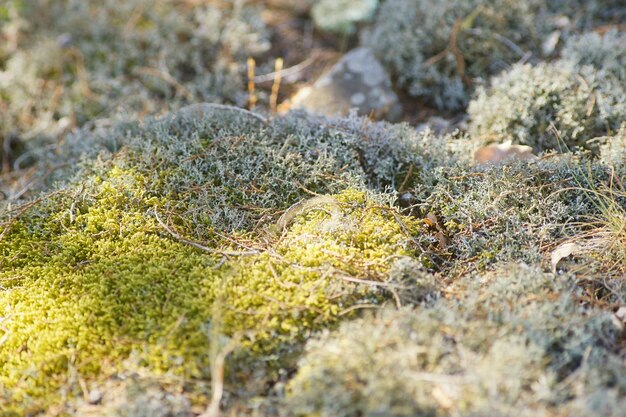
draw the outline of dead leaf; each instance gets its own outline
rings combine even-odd
[[[532,148],[524,145],[512,145],[510,140],[506,142],[501,144],[492,144],[478,149],[474,154],[474,158],[477,164],[482,165],[490,163],[492,164],[496,164],[512,160],[524,160],[528,161],[537,158],[532,152]]]
[[[552,272],[556,274],[556,269],[559,262],[563,259],[569,256],[574,255],[580,254],[582,252],[582,248],[576,243],[572,242],[567,242],[560,245],[552,252],[551,256],[551,260]]]
[[[423,220],[428,226],[436,228],[439,228],[439,225],[437,217],[433,212],[429,212]]]
[[[444,230],[440,225],[437,216],[433,212],[429,212],[426,216],[422,221],[426,224],[431,228],[436,230],[435,236],[441,248],[444,249],[448,246],[448,241],[445,235]]]

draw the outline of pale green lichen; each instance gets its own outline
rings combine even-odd
[[[141,115],[177,108],[187,103],[201,101],[245,103],[245,62],[248,57],[258,57],[269,49],[269,35],[257,9],[238,2],[232,5],[199,5],[193,6],[147,0],[88,2],[73,0],[63,0],[43,5],[36,1],[10,1],[10,21],[19,27],[16,33],[0,32],[0,43],[8,47],[0,53],[0,95],[5,107],[1,113],[2,133],[13,132],[27,139],[43,135],[56,138],[76,126],[81,126],[95,118],[105,118],[121,110],[128,114]],[[19,41],[19,47],[9,48],[12,40]]]
[[[595,137],[615,134],[623,122],[626,109],[623,98],[626,93],[624,86],[626,75],[623,69],[626,59],[623,37],[614,32],[609,32],[603,36],[591,33],[568,39],[561,59],[552,63],[543,63],[536,65],[516,65],[508,71],[492,79],[489,88],[481,88],[468,107],[468,112],[471,118],[470,132],[484,142],[503,141],[507,140],[531,146],[537,151],[554,150],[573,150],[579,146],[596,150],[598,144]]]
[[[384,310],[373,316],[343,324],[338,331],[323,334],[309,343],[297,374],[288,386],[287,404],[291,415],[327,417],[370,416],[461,415],[465,416],[552,415],[555,411],[566,416],[574,416],[593,407],[600,397],[608,416],[619,416],[626,388],[622,374],[625,370],[619,355],[619,331],[613,327],[608,314],[582,308],[568,293],[570,284],[563,278],[558,279],[523,265],[508,265],[495,272],[465,280],[455,287],[461,296],[442,299],[430,306],[402,309],[398,311]]]
[[[354,33],[356,29],[356,25],[370,20],[374,15],[378,6],[378,0],[319,0],[312,8],[311,15],[316,25],[320,28],[327,31],[345,35]]]
[[[534,51],[539,43],[536,28],[537,10],[532,1],[487,0],[447,0],[434,3],[422,0],[390,0],[383,4],[371,31],[365,34],[364,43],[371,47],[396,78],[400,86],[407,90],[409,94],[436,105],[440,109],[459,110],[465,107],[472,89],[472,83],[496,73],[522,58],[527,51]]]
[[[593,25],[602,22],[619,22],[625,13],[617,0],[597,1],[566,0],[555,2],[532,0],[517,1],[505,0],[448,0],[433,2],[426,0],[388,0],[382,4],[373,27],[362,36],[363,43],[372,48],[397,81],[399,86],[411,95],[434,105],[439,109],[456,111],[464,109],[469,101],[476,85],[484,85],[488,79],[518,62],[541,57],[542,45],[550,33],[566,39],[570,31],[591,30]]]
[[[590,140],[597,136],[601,136],[618,127],[621,117],[616,108],[612,108],[609,101],[608,115],[603,106],[605,95],[602,90],[594,90],[593,86],[571,70],[555,64],[541,64],[533,66],[527,64],[515,66],[509,71],[493,79],[489,90],[481,89],[476,97],[470,104],[468,109],[471,119],[470,131],[484,142],[511,140],[516,143],[532,146],[535,151],[556,150],[574,150],[578,147],[592,147],[596,146]]]
[[[626,47],[623,46],[626,42],[626,33],[613,30],[603,35],[593,32],[588,32],[572,37],[566,42],[561,55],[561,61],[565,64],[577,69],[582,69],[589,66],[619,80],[626,81]]]

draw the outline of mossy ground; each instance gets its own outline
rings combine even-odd
[[[616,1],[517,2],[512,9],[509,1],[447,1],[426,10],[418,0],[386,0],[364,32],[381,34],[373,47],[403,55],[386,63],[402,86],[414,89],[413,94],[442,108],[461,111],[470,99],[468,131],[442,135],[358,117],[328,118],[295,111],[281,116],[269,113],[269,86],[258,87],[257,113],[223,104],[248,104],[246,58],[256,57],[260,73],[272,72],[275,55],[292,54],[281,35],[311,24],[305,9],[279,0],[257,1],[104,2],[8,0],[0,10],[0,112],[3,173],[0,182],[0,416],[195,416],[221,408],[226,415],[335,417],[362,416],[535,416],[622,415],[626,402],[625,358],[626,296],[626,140],[623,110],[623,33],[616,21],[624,14]],[[538,158],[483,166],[472,163],[472,151],[488,142],[508,139],[533,146]],[[331,49],[358,42],[358,34],[340,39],[316,32],[309,43]],[[541,45],[555,33],[559,42],[542,59]],[[427,20],[420,27],[397,25],[417,14]],[[550,256],[565,244],[576,249],[562,259]],[[520,63],[519,47],[535,52]],[[457,46],[450,43],[452,34],[461,35]]]
[[[4,317],[0,358],[3,369],[1,402],[8,415],[35,412],[60,404],[59,390],[69,390],[68,396],[80,393],[80,385],[68,386],[71,372],[90,382],[99,375],[121,372],[129,356],[154,373],[170,372],[190,381],[210,379],[211,344],[219,343],[210,336],[238,337],[242,364],[236,367],[243,373],[266,368],[269,373],[290,365],[288,352],[295,349],[316,330],[324,328],[363,306],[379,305],[386,297],[380,288],[395,257],[418,255],[414,237],[426,232],[422,222],[402,215],[384,199],[350,187],[346,181],[344,191],[301,209],[293,208],[289,220],[273,224],[261,231],[247,233],[242,229],[223,235],[216,230],[206,251],[192,246],[182,236],[196,217],[186,216],[183,199],[168,201],[160,184],[148,181],[150,171],[124,170],[118,165],[129,164],[134,153],[130,149],[113,160],[110,168],[66,186],[23,213],[6,215],[1,245],[3,289],[0,300]],[[225,201],[239,201],[241,190],[234,189]],[[287,358],[258,359],[281,351]],[[204,180],[219,179],[208,173]],[[245,247],[255,237],[254,248]],[[175,179],[180,172],[173,171],[168,173]]]

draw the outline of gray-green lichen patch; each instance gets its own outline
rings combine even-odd
[[[372,48],[394,76],[399,86],[412,96],[434,105],[439,109],[457,111],[465,108],[476,86],[484,84],[489,78],[507,69],[515,63],[540,59],[542,55],[542,46],[550,35],[555,35],[556,40],[565,40],[572,34],[584,29],[591,30],[596,25],[619,22],[624,12],[618,1],[590,1],[568,0],[553,2],[530,0],[519,1],[501,0],[449,0],[434,2],[422,0],[390,0],[383,3],[372,27],[361,35],[363,44]]]
[[[626,109],[623,98],[626,93],[624,86],[626,79],[623,68],[626,61],[626,50],[623,46],[625,37],[612,31],[602,36],[592,33],[571,38],[566,45],[561,59],[553,63],[516,65],[506,72],[492,79],[488,89],[481,88],[467,109],[471,119],[469,132],[484,142],[509,140],[531,146],[538,152],[553,149],[564,151],[582,147],[596,149],[599,142],[593,138],[614,134],[623,122]]]
[[[420,0],[391,0],[383,4],[372,29],[364,35],[364,43],[372,48],[397,79],[400,86],[413,96],[421,98],[441,109],[458,110],[466,106],[475,79],[497,73],[510,64],[520,60],[527,51],[532,51],[537,42],[535,23],[536,14],[531,1],[517,2],[504,0],[482,1],[448,0],[434,3]]]
[[[556,412],[566,416],[586,415],[602,410],[603,415],[618,416],[625,403],[626,384],[622,374],[626,371],[620,351],[620,334],[613,324],[609,314],[580,307],[569,279],[545,274],[536,268],[514,264],[501,267],[495,272],[472,277],[458,282],[449,298],[414,308],[381,311],[374,315],[344,324],[337,331],[324,333],[308,344],[297,374],[288,385],[287,404],[291,413],[300,416],[372,416],[457,415],[461,416],[552,415]]]
[[[245,103],[245,62],[248,57],[258,57],[269,49],[269,34],[257,8],[240,2],[224,6],[209,4],[199,7],[186,4],[148,0],[89,2],[66,0],[51,2],[10,0],[0,7],[7,15],[6,29],[0,36],[0,94],[3,104],[0,120],[3,134],[14,132],[26,139],[43,135],[56,137],[95,118],[107,118],[117,111],[138,116],[176,108],[188,103],[203,101]]]
[[[323,30],[343,35],[353,34],[356,30],[358,24],[371,20],[376,12],[378,5],[378,0],[320,0],[315,3],[311,10],[311,15],[316,26]]]

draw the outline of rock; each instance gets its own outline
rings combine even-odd
[[[514,145],[509,141],[502,144],[492,144],[478,149],[474,154],[475,162],[480,165],[505,163],[514,160],[530,161],[536,159],[536,157],[532,152],[532,148],[524,145]]]
[[[392,88],[390,78],[386,71],[370,49],[361,47],[353,50],[344,55],[331,69],[320,77],[312,86],[300,90],[292,99],[290,108],[302,108],[313,112],[331,116],[348,115],[351,109],[355,108],[360,115],[370,116],[376,119],[384,119],[393,120],[399,116],[401,109],[398,98]]]
[[[356,30],[357,24],[371,20],[375,13],[378,6],[378,0],[321,0],[312,7],[311,14],[315,25],[322,30],[339,34],[353,34]]]

